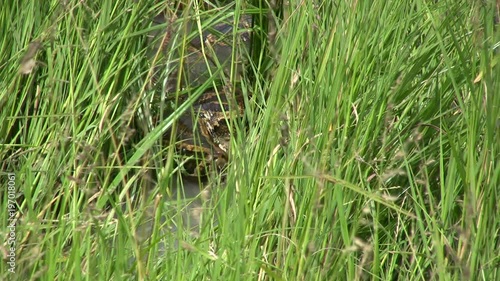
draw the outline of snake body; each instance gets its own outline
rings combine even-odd
[[[206,25],[201,33],[196,30],[197,24],[194,19],[177,22],[185,29],[179,28],[175,25],[167,27],[167,34],[157,34],[169,40],[162,40],[160,46],[167,57],[174,58],[167,62],[172,71],[166,76],[166,95],[175,96],[177,84],[184,88],[193,88],[200,87],[208,81],[227,81],[233,63],[238,77],[242,73],[245,61],[240,51],[249,50],[251,20],[251,16],[242,16],[237,26],[234,22],[234,18],[230,17],[223,20]],[[180,161],[184,175],[192,176],[205,176],[213,168],[220,170],[227,163],[231,132],[229,117],[240,117],[243,113],[243,98],[240,90],[232,91],[227,89],[234,88],[226,85],[221,87],[208,87],[193,104],[191,108],[181,115],[177,121],[176,140],[176,146],[182,160]],[[188,31],[185,35],[189,40],[189,45],[177,44],[173,41],[175,29]],[[161,71],[162,67],[156,66],[157,70]],[[233,52],[234,48],[238,48],[238,52]],[[237,35],[233,41],[233,33]],[[166,135],[170,140],[170,132]],[[157,22],[162,20],[156,18]],[[162,76],[158,74],[154,77]],[[157,84],[159,79],[155,79]],[[181,102],[185,99],[181,98]]]

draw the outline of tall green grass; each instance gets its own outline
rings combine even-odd
[[[191,280],[499,280],[500,246],[499,194],[500,178],[500,108],[498,64],[499,33],[494,21],[496,9],[494,1],[350,1],[294,1],[278,7],[275,41],[267,42],[266,3],[236,1],[232,4],[238,15],[248,12],[256,16],[254,46],[271,46],[254,48],[248,77],[241,86],[247,95],[246,122],[235,122],[230,161],[225,179],[216,176],[210,184],[211,197],[187,206],[181,192],[168,199],[180,183],[175,176],[173,146],[161,137],[194,98],[154,127],[147,120],[147,101],[159,94],[147,87],[152,68],[147,36],[153,29],[151,19],[164,9],[176,10],[159,1],[19,1],[3,3],[0,13],[0,130],[1,188],[7,190],[7,173],[15,173],[17,190],[16,261],[15,274],[10,273],[6,255],[10,246],[2,240],[1,280],[108,279]],[[0,235],[8,238],[8,215],[2,215]],[[8,195],[2,192],[2,213],[7,213]],[[196,232],[187,228],[185,220],[196,220]],[[182,1],[194,11],[200,3]]]

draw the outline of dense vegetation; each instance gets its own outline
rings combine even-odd
[[[163,10],[174,12],[179,6],[161,1],[2,1],[0,13],[0,129],[1,203],[0,236],[5,238],[0,245],[0,280],[123,280],[500,280],[500,97],[498,4],[493,1],[320,1],[276,1],[271,24],[266,18],[271,14],[265,1],[238,0],[211,6],[208,2],[183,0],[183,16],[204,14],[215,19],[229,13],[254,15],[254,34],[246,78],[234,85],[244,90],[246,107],[244,120],[231,120],[234,128],[229,166],[224,177],[215,175],[210,181],[210,201],[203,192],[191,209],[179,193],[172,197],[177,182],[174,146],[161,137],[181,112],[189,109],[189,100],[154,126],[145,121],[149,100],[157,101],[158,91],[148,86],[154,64],[147,35],[156,30],[151,20]],[[186,220],[196,220],[196,230],[186,228]],[[15,269],[8,263],[15,253]]]

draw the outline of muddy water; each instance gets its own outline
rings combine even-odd
[[[160,195],[159,193],[147,195],[150,197],[154,197],[153,204],[149,203],[147,207],[144,209],[144,213],[136,233],[140,241],[145,241],[150,237],[155,223],[164,230],[174,232],[180,229],[187,232],[195,238],[199,232],[199,227],[202,215],[210,206],[211,185],[205,180],[201,182],[193,178],[181,178],[175,183],[167,194]],[[159,215],[160,219],[155,221]]]
[[[176,252],[191,245],[195,245],[200,233],[201,228],[218,224],[215,216],[213,199],[210,194],[212,190],[223,188],[223,183],[211,183],[207,180],[200,182],[193,178],[178,177],[179,181],[168,188],[172,191],[169,195],[159,191],[162,187],[158,186],[156,190],[151,190],[146,201],[134,211],[140,219],[135,232],[135,243],[140,249],[139,254],[131,248],[129,263],[131,269],[137,266],[138,255],[143,263],[147,262],[152,250],[156,261],[168,258],[167,254]]]
[[[142,215],[138,224],[135,235],[139,245],[146,250],[152,243],[156,243],[160,254],[166,251],[178,249],[179,241],[189,240],[193,240],[197,238],[200,230],[200,224],[202,221],[202,215],[210,211],[210,199],[209,188],[206,183],[200,183],[194,180],[182,179],[182,182],[172,187],[172,194],[150,194],[153,198],[153,204],[149,203],[146,207],[141,210]],[[157,232],[153,236],[153,231]]]

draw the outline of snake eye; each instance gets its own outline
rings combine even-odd
[[[219,158],[215,160],[215,162],[218,168],[220,169],[224,168],[227,164],[227,160],[223,158]]]

